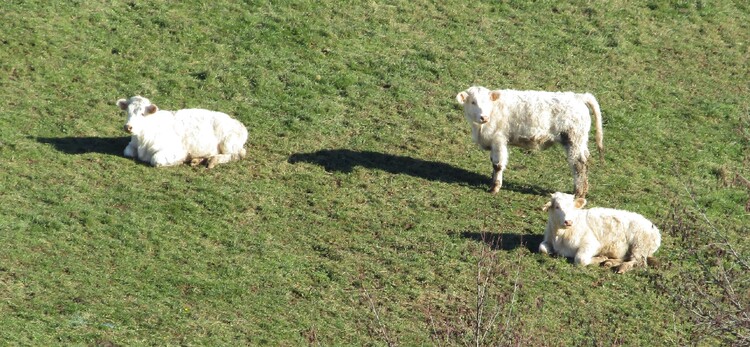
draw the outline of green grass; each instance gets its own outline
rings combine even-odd
[[[217,1],[205,6],[196,1],[74,1],[56,4],[39,1],[12,1],[2,5],[0,27],[0,183],[0,342],[25,345],[425,345],[500,344],[545,345],[670,345],[732,343],[731,333],[710,331],[691,308],[713,303],[711,294],[689,301],[701,288],[719,297],[724,286],[695,278],[698,290],[680,281],[713,272],[724,260],[728,269],[740,269],[729,255],[704,246],[730,240],[743,259],[748,259],[748,191],[735,177],[750,177],[750,7],[733,1],[490,2],[478,3],[300,1],[285,3]],[[473,83],[493,88],[589,91],[598,97],[604,116],[606,162],[592,160],[589,205],[628,209],[644,214],[664,230],[659,267],[618,275],[601,268],[577,268],[564,259],[543,257],[535,252],[547,218],[540,210],[550,192],[572,190],[572,181],[560,147],[530,154],[513,148],[504,187],[496,197],[487,193],[491,170],[488,154],[471,145],[469,129],[453,97]],[[156,169],[121,156],[128,139],[121,130],[124,118],[114,101],[139,93],[165,109],[200,107],[229,112],[249,127],[248,159],[208,170],[186,166]],[[747,275],[735,274],[737,292],[748,291]]]

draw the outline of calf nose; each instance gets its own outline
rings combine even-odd
[[[488,117],[484,116],[480,116],[479,119],[480,122],[482,123],[486,123],[488,121]]]
[[[565,220],[564,223],[565,226],[568,227],[572,226],[573,224],[574,223],[570,220]]]
[[[133,132],[132,131],[132,126],[127,124],[125,125],[124,126],[124,130],[129,133]]]

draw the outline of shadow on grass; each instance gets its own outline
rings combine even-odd
[[[335,149],[333,150],[322,150],[310,153],[298,153],[291,155],[289,159],[290,163],[306,162],[322,166],[326,171],[350,173],[357,166],[385,171],[394,174],[404,174],[428,180],[467,185],[477,188],[489,189],[490,175],[485,176],[444,163],[408,157],[368,151],[356,151],[345,149]],[[521,186],[505,181],[501,190],[510,190],[526,194],[547,195],[552,192],[533,186]]]
[[[41,143],[53,145],[57,150],[68,154],[74,154],[97,153],[119,156],[123,156],[124,149],[130,141],[130,137],[74,137],[52,138],[37,137],[36,140]]]
[[[533,253],[538,252],[539,246],[543,240],[543,235],[531,234],[521,234],[503,233],[497,234],[486,232],[472,232],[466,231],[461,233],[462,237],[485,243],[494,250],[503,250],[508,251],[516,249],[520,247],[524,247]]]

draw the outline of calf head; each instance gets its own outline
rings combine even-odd
[[[582,198],[575,198],[574,195],[557,192],[551,195],[551,200],[543,206],[543,211],[548,212],[548,217],[551,222],[558,227],[572,227],[576,216],[586,204],[586,199]]]
[[[500,91],[492,91],[486,88],[479,86],[473,86],[457,94],[456,99],[459,104],[463,106],[466,119],[470,122],[479,124],[483,124],[488,122],[493,111],[495,102],[500,98]]]
[[[121,110],[126,110],[128,113],[128,117],[124,127],[125,131],[132,134],[138,134],[141,130],[142,124],[145,117],[158,111],[158,107],[150,102],[148,99],[140,96],[134,96],[129,99],[121,99],[117,101],[117,104]]]

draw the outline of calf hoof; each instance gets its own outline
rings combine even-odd
[[[192,160],[191,158],[190,165],[191,167],[195,167],[203,164],[206,160],[205,158],[193,158]]]
[[[591,263],[594,264],[600,265],[608,260],[610,260],[605,256],[597,256],[592,258]]]
[[[210,169],[214,168],[218,163],[218,158],[216,157],[211,157],[208,161],[207,168]]]
[[[633,266],[630,262],[626,262],[622,264],[621,264],[616,272],[616,273],[621,274],[622,274],[632,269],[633,267]]]
[[[611,268],[617,266],[621,264],[621,261],[620,261],[616,259],[609,259],[601,263],[602,266],[606,268]]]
[[[498,185],[494,185],[487,191],[490,193],[494,195],[498,193],[500,190],[500,186]]]

